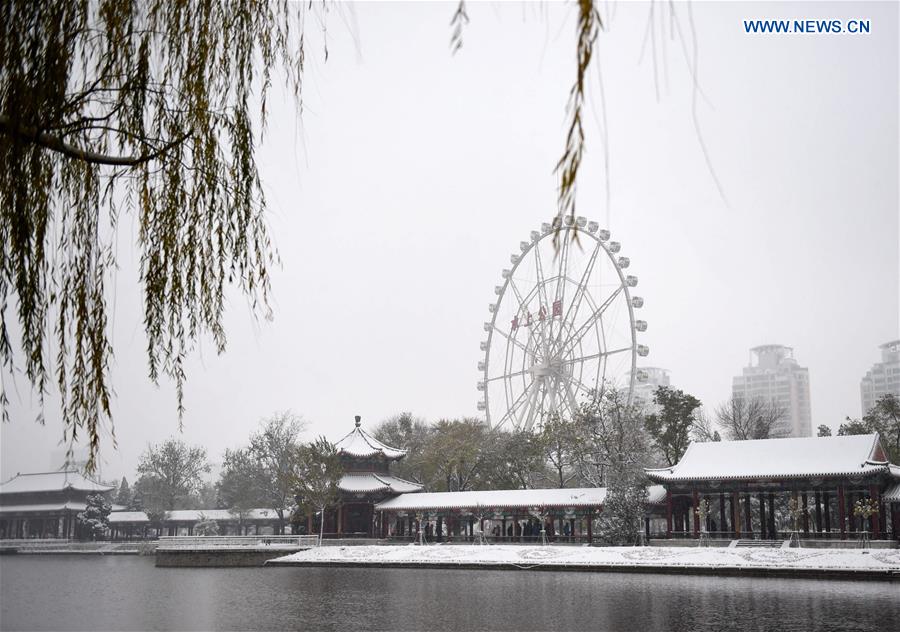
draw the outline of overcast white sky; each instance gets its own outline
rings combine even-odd
[[[327,16],[329,56],[310,54],[302,124],[288,99],[273,98],[269,133],[258,155],[270,206],[270,220],[284,266],[274,274],[275,320],[254,325],[244,299],[235,294],[228,313],[229,350],[218,357],[207,340],[189,366],[183,439],[205,445],[216,462],[225,448],[242,444],[263,416],[290,408],[310,421],[310,433],[337,439],[350,430],[354,413],[370,424],[406,409],[429,419],[476,415],[479,346],[493,291],[519,242],[555,213],[556,180],[551,172],[563,148],[566,95],[574,75],[574,6],[567,4],[470,4],[463,48],[453,57],[449,50],[451,4],[370,3],[333,8]],[[859,379],[878,358],[878,345],[898,337],[900,274],[898,214],[898,3],[700,3],[692,4],[701,91],[695,114],[727,199],[724,203],[706,166],[692,116],[692,80],[673,23],[688,35],[688,6],[676,3],[677,23],[656,3],[656,73],[649,40],[641,53],[651,5],[609,3],[598,48],[609,140],[609,205],[599,123],[604,115],[594,70],[588,148],[578,195],[578,212],[609,227],[632,263],[649,328],[639,339],[652,350],[645,364],[669,368],[674,383],[712,407],[730,396],[731,380],[747,362],[749,347],[772,342],[794,346],[796,359],[810,370],[813,427],[860,415]],[[140,295],[132,280],[137,256],[123,244],[115,312],[114,412],[118,451],[104,441],[102,477],[132,477],[140,451],[178,431],[172,386],[152,387],[146,376]],[[33,424],[33,399],[20,376],[10,424],[2,425],[0,477],[49,469],[63,431],[52,398],[45,428]],[[742,19],[870,19],[869,35],[746,35]],[[125,219],[126,245],[135,230]]]

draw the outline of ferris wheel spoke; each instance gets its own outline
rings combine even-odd
[[[574,320],[577,316],[582,301],[587,290],[587,284],[601,248],[601,243],[598,241],[581,277],[577,287],[572,301],[567,308],[566,313],[563,319],[564,323],[569,321],[570,314],[574,322]],[[557,337],[561,337],[564,330],[565,329],[561,328]]]
[[[525,369],[513,373],[503,374],[486,379],[485,382],[490,382],[502,379],[510,379],[530,372],[530,369]]]
[[[518,347],[527,354],[531,353],[526,346],[516,339],[497,327],[496,325],[491,325],[492,329],[499,334]]]
[[[578,391],[582,391],[587,394],[589,394],[597,389],[596,387],[592,388],[586,385],[578,379],[572,376],[565,377],[566,383],[567,388],[571,388],[574,383]]]
[[[529,399],[528,406],[527,406],[521,410],[518,419],[517,427],[521,429],[530,430],[532,426],[534,413],[536,409],[535,402],[538,392],[542,389],[538,388],[533,388]],[[523,416],[527,413],[527,417],[523,423]]]
[[[538,406],[536,406],[534,400],[537,399],[536,391],[532,398],[531,404],[528,409],[528,416],[523,426],[519,426],[524,430],[529,431],[533,428],[534,420],[535,415],[538,409]]]
[[[513,416],[522,404],[526,401],[526,397],[533,387],[536,381],[531,381],[526,387],[509,408],[504,415],[494,427],[498,427],[504,423],[508,419]]]
[[[576,331],[570,339],[568,340],[564,351],[574,348],[587,333],[594,324],[602,315],[607,308],[613,303],[616,298],[624,289],[624,285],[619,285],[615,291],[606,299]]]
[[[555,295],[555,300],[562,300],[565,288],[566,272],[568,268],[569,241],[568,237],[563,240],[560,253],[557,255],[559,259],[559,265]]]
[[[538,299],[540,304],[546,304],[546,289],[545,285],[546,281],[544,276],[542,260],[539,248],[539,242],[535,242],[534,246],[535,254],[535,261],[538,289]]]
[[[511,275],[510,275],[508,279],[510,287],[514,294],[519,305],[519,309],[517,313],[527,312],[527,308],[526,304]]]
[[[571,382],[567,381],[565,385],[566,387],[566,392],[568,399],[570,403],[571,413],[573,414],[577,411],[578,407],[577,400],[571,386]]]
[[[598,358],[610,356],[632,350],[634,347],[628,346],[629,347],[624,347],[610,351],[603,351],[598,353],[580,357],[567,359],[563,361],[563,364],[573,364],[577,362],[583,362]]]

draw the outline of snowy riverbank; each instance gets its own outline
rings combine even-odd
[[[766,575],[835,576],[900,580],[900,550],[818,549],[619,547],[431,545],[410,546],[365,546],[316,548],[268,561],[268,565],[472,568],[538,570],[622,571]]]

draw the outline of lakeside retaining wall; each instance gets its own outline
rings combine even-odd
[[[308,547],[264,547],[202,548],[157,548],[155,556],[155,566],[160,567],[188,567],[203,568],[226,567],[260,567],[270,560],[304,550]]]

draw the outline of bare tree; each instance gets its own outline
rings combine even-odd
[[[691,439],[695,442],[706,442],[721,441],[721,435],[716,427],[715,423],[705,411],[702,409],[697,412],[693,427],[691,430]]]
[[[779,438],[787,436],[789,432],[784,423],[786,419],[786,409],[773,401],[767,401],[761,398],[748,398],[732,397],[717,408],[715,413],[717,422],[723,429],[727,438],[731,440],[749,440]]]
[[[325,526],[326,508],[337,503],[340,497],[339,483],[342,475],[342,466],[335,446],[322,436],[314,441],[298,447],[296,478],[294,484],[297,500],[299,507],[308,513],[320,512],[320,523],[319,544],[321,544]]]
[[[137,470],[140,477],[135,487],[143,494],[145,503],[166,511],[176,509],[193,495],[199,492],[204,483],[203,475],[209,473],[210,469],[205,449],[198,446],[189,446],[179,439],[170,439],[161,444],[149,446],[142,455]]]
[[[299,436],[306,424],[300,417],[289,411],[284,411],[273,415],[261,422],[261,429],[250,437],[250,442],[247,452],[258,464],[263,495],[268,507],[274,508],[279,518],[279,531],[283,532],[287,508],[293,504],[294,487],[296,478],[295,471],[297,464],[299,441]]]
[[[634,405],[628,405],[626,393],[608,386],[601,396],[582,404],[575,416],[575,422],[579,425],[580,440],[576,443],[574,461],[584,484],[599,486],[607,484],[611,474],[610,468],[615,468],[624,462],[645,463],[648,450],[648,439],[642,426],[640,413]]]
[[[578,477],[578,471],[575,466],[578,450],[578,445],[582,437],[577,424],[563,419],[557,413],[552,413],[544,420],[538,440],[543,457],[548,465],[546,478],[552,486],[563,488]]]
[[[586,472],[591,476],[596,476],[600,471],[607,490],[606,500],[600,519],[600,534],[604,540],[614,545],[633,544],[639,536],[646,497],[646,477],[643,470],[649,451],[649,441],[643,427],[641,416],[636,407],[628,404],[626,393],[607,386],[601,396],[582,405],[576,417],[583,427],[585,452],[591,458],[585,464],[590,466]]]

